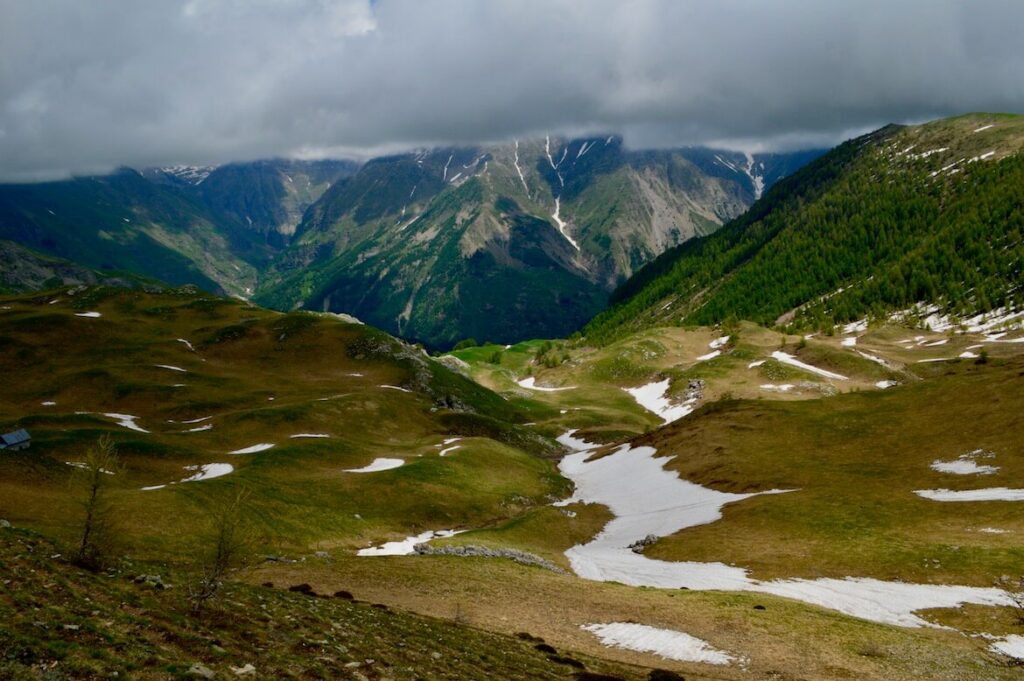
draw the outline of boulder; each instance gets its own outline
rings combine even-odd
[[[186,673],[190,676],[195,676],[207,679],[213,679],[215,676],[215,672],[201,663],[193,663]]]

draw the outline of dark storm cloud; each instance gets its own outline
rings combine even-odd
[[[1024,3],[1017,0],[778,1],[440,0],[218,0],[160,1],[0,0],[0,179],[31,179],[107,170],[115,166],[219,162],[280,155],[366,154],[412,146],[490,141],[534,134],[619,131],[635,146],[722,143],[738,147],[775,148],[834,142],[850,133],[893,121],[907,121],[976,110],[1024,110]]]

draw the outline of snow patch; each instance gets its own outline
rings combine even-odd
[[[598,581],[617,581],[627,585],[679,589],[754,591],[792,598],[872,621],[906,627],[936,626],[913,613],[922,609],[956,607],[963,603],[1010,605],[1010,595],[1001,589],[959,586],[888,582],[868,578],[775,580],[764,582],[749,578],[746,569],[720,563],[674,562],[652,559],[632,551],[628,545],[649,535],[670,536],[680,530],[720,520],[722,506],[754,497],[759,493],[738,494],[715,491],[680,478],[676,472],[663,468],[671,457],[657,457],[654,447],[632,447],[626,443],[611,454],[589,461],[592,451],[581,451],[565,456],[559,464],[560,472],[576,485],[573,501],[606,505],[614,517],[593,540],[565,551],[573,570],[582,578]],[[759,494],[781,493],[776,489]]]
[[[846,324],[843,328],[843,333],[846,334],[861,333],[867,330],[868,326],[868,321],[866,318]]]
[[[172,485],[176,484],[192,482],[217,478],[227,475],[233,472],[234,468],[231,464],[225,463],[213,463],[209,464],[195,465],[184,466],[185,470],[190,471],[195,471],[193,474],[179,481],[168,483]],[[166,484],[141,487],[142,491],[150,491],[165,488]]]
[[[555,222],[559,232],[577,251],[581,251],[577,242],[570,236],[566,230],[566,223],[560,218],[560,197],[555,196],[555,209],[552,218]]]
[[[885,389],[893,387],[899,384],[894,380],[883,380],[875,383],[875,387],[881,389]]]
[[[242,455],[256,453],[268,450],[276,446],[272,443],[261,443],[240,449],[228,452],[228,454],[235,455]]]
[[[788,392],[795,387],[793,384],[763,384],[759,386],[762,390],[778,392]]]
[[[888,368],[890,366],[888,362],[882,358],[868,353],[863,352],[858,350],[857,354],[864,358]]]
[[[857,337],[850,337],[842,339],[841,344],[844,347],[855,347],[857,343]]]
[[[89,470],[89,466],[86,462],[66,461],[64,463],[69,466],[80,469],[85,470]],[[100,473],[108,475],[114,475],[114,472],[106,469],[100,468]]]
[[[619,622],[614,623],[581,625],[581,628],[595,635],[606,646],[654,654],[665,659],[687,662],[697,662],[718,665],[727,665],[736,659],[731,655],[712,647],[704,641],[686,633],[639,624]]]
[[[950,490],[946,488],[930,490],[915,490],[914,493],[924,498],[936,501],[949,502],[994,501],[1024,501],[1024,489],[1014,489],[1003,487],[997,488],[988,488],[969,490]]]
[[[230,474],[234,471],[234,467],[228,463],[211,463],[209,464],[186,466],[186,470],[191,470],[196,471],[194,474],[181,480],[181,483],[191,482],[212,479]]]
[[[171,365],[157,364],[153,366],[182,373],[187,373],[186,369]]]
[[[79,317],[90,318],[99,318],[103,315],[99,312],[93,311],[88,311],[90,312],[75,313],[75,316]]]
[[[995,458],[993,453],[979,449],[959,456],[956,460],[948,461],[934,460],[930,466],[934,470],[939,472],[962,475],[988,475],[996,473],[1001,469],[997,466],[977,463],[977,458]]]
[[[190,351],[195,352],[195,349],[191,343],[186,339],[180,338],[175,339],[179,342],[184,344]]]
[[[574,434],[579,431],[575,429],[568,431],[555,439],[556,441],[573,451],[577,452],[591,450],[597,448],[598,444],[588,442],[580,438],[576,438]]]
[[[292,439],[308,438],[317,439],[330,438],[331,436],[325,433],[299,433],[288,436]]]
[[[140,427],[135,421],[140,417],[125,414],[115,413],[104,413],[103,416],[116,420],[118,425],[131,430],[144,433],[149,433],[149,431]]]
[[[748,175],[752,182],[754,191],[754,196],[755,200],[760,199],[764,192],[765,184],[763,176],[754,173],[754,160],[752,154],[745,152],[747,163],[744,169],[744,173]]]
[[[549,387],[537,386],[535,382],[536,381],[535,377],[531,376],[517,381],[517,384],[522,387],[532,390],[546,392],[556,392],[575,389],[577,386],[553,387]]]
[[[403,459],[395,458],[378,457],[366,466],[356,469],[346,469],[345,472],[356,473],[368,473],[382,471],[401,467],[405,463]]]
[[[713,350],[712,352],[699,356],[695,359],[698,361],[705,361],[710,360],[721,355],[721,350]]]
[[[519,164],[519,141],[515,139],[514,164],[517,172],[528,198],[529,198],[529,190],[524,176]]]
[[[831,378],[837,380],[849,380],[845,376],[816,367],[802,362],[795,357],[786,353],[779,351],[772,352],[772,357],[780,362],[794,366],[827,378]]]
[[[644,408],[656,414],[663,419],[664,423],[670,423],[692,412],[695,400],[688,400],[684,404],[673,405],[666,396],[671,380],[667,378],[661,381],[651,383],[635,388],[625,388],[624,390],[630,394]]]
[[[709,344],[709,348],[714,349],[718,349],[724,346],[728,343],[730,339],[730,335],[726,335],[713,340]]]
[[[1005,637],[993,643],[990,647],[990,649],[1019,661],[1024,660],[1024,635],[1014,634]]]
[[[362,549],[357,552],[357,556],[395,556],[410,555],[414,553],[416,545],[429,542],[434,539],[452,537],[461,532],[452,530],[441,530],[433,531],[429,530],[418,535],[408,537],[402,540],[385,543],[379,546]]]

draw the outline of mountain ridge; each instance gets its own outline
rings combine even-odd
[[[570,140],[547,138],[491,146],[424,150],[370,160],[355,174],[336,183],[308,211],[293,240],[262,281],[254,300],[279,309],[306,308],[350,313],[377,326],[438,348],[470,336],[503,342],[571,333],[604,307],[604,297],[623,278],[669,246],[717,229],[722,222],[741,213],[753,200],[761,182],[770,183],[817,152],[757,157],[722,150],[684,149],[661,151],[627,151],[616,135]],[[477,294],[484,287],[491,298]],[[554,286],[553,297],[543,293]]]

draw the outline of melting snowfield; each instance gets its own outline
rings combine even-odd
[[[212,464],[193,465],[185,466],[185,470],[190,471],[195,471],[193,474],[179,481],[168,483],[169,484],[177,484],[212,479],[224,476],[233,472],[234,468],[231,464],[225,463],[210,463]],[[168,485],[163,484],[152,486],[142,487],[142,491],[150,491],[164,488]]]
[[[728,343],[730,339],[730,335],[726,335],[720,337],[713,340],[709,343],[709,348],[714,349],[719,349],[723,347]]]
[[[934,470],[945,473],[964,475],[987,475],[997,473],[1001,467],[978,463],[977,458],[994,458],[994,454],[979,449],[962,455],[951,461],[934,460],[930,466]]]
[[[663,419],[664,423],[670,423],[692,412],[694,408],[695,400],[687,400],[684,404],[673,405],[665,395],[669,389],[670,379],[665,379],[659,382],[650,383],[636,388],[625,388],[624,390],[630,394],[644,408],[656,414]]]
[[[75,313],[75,316],[79,317],[88,318],[99,318],[103,315],[101,313],[93,311],[88,311],[90,312]]]
[[[715,649],[702,640],[685,633],[638,624],[618,622],[607,624],[591,624],[580,627],[595,635],[606,646],[651,653],[666,659],[688,662],[698,662],[724,666],[734,661],[734,657],[722,651]]]
[[[780,351],[776,351],[772,353],[772,357],[778,361],[792,366],[797,367],[824,377],[839,380],[848,380],[846,376],[825,370],[803,362],[791,355]]]
[[[146,433],[150,432],[136,424],[135,422],[139,417],[131,415],[116,413],[104,413],[103,416],[116,420],[119,425],[125,428],[139,432]]]
[[[362,549],[357,552],[357,556],[396,556],[411,555],[414,551],[416,545],[428,542],[433,539],[452,537],[460,532],[452,530],[443,530],[433,531],[429,530],[417,535],[408,537],[402,540],[385,543],[379,546]]]
[[[172,365],[156,364],[155,367],[164,369],[183,373],[187,373],[186,369]]]
[[[1024,660],[1024,635],[1009,635],[997,641],[990,646],[992,650],[1017,660]]]
[[[547,387],[537,386],[535,382],[536,381],[535,377],[531,376],[517,381],[518,386],[532,390],[547,392],[556,392],[575,389],[576,386],[556,387]]]
[[[609,455],[590,461],[592,446],[568,433],[558,440],[576,451],[562,459],[559,468],[576,486],[574,496],[559,505],[577,502],[605,504],[615,516],[593,540],[565,551],[575,573],[584,578],[599,581],[617,581],[628,585],[678,589],[755,591],[791,598],[875,622],[907,627],[937,626],[913,614],[922,609],[956,607],[961,604],[1010,605],[1011,599],[1005,591],[993,588],[887,582],[870,578],[759,580],[750,579],[745,569],[720,563],[674,562],[651,559],[630,550],[629,545],[649,535],[667,536],[691,527],[720,520],[722,506],[771,492],[744,494],[719,492],[679,478],[678,474],[663,467],[673,457],[657,457],[655,448],[623,445]]]
[[[936,501],[949,502],[994,501],[1024,501],[1024,489],[1014,489],[1003,487],[997,488],[988,488],[969,490],[951,490],[947,489],[915,490],[915,494],[924,498]]]
[[[439,453],[439,457],[444,457],[452,452],[461,448],[461,445],[455,444],[443,448]]]
[[[366,466],[358,469],[346,469],[345,472],[356,473],[368,473],[382,471],[397,468],[405,464],[404,459],[379,457]]]
[[[240,455],[256,453],[268,450],[274,447],[275,445],[271,443],[260,443],[244,448],[228,452],[228,454],[235,455]]]

